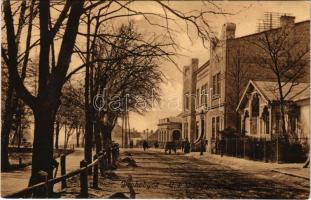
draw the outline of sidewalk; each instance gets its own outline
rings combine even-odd
[[[28,166],[22,170],[18,170],[10,172],[2,172],[1,175],[1,195],[2,197],[9,194],[16,192],[28,187],[28,183],[31,173],[31,166],[32,165]],[[76,148],[74,152],[66,156],[66,171],[67,173],[76,169],[80,168],[80,161],[82,160],[84,156],[83,149],[79,148]],[[56,191],[60,189],[60,183],[55,185],[55,191]],[[56,176],[60,176],[60,165]],[[55,159],[59,162],[60,162],[60,158]]]
[[[204,160],[212,162],[223,165],[225,165],[234,169],[238,169],[262,171],[269,170],[280,173],[288,175],[306,179],[309,180],[310,175],[309,174],[309,168],[303,168],[303,163],[285,163],[281,164],[275,163],[265,163],[265,162],[249,160],[241,158],[226,156],[221,157],[220,155],[210,154],[204,153],[203,157],[199,155],[201,153],[197,152],[191,152],[191,153],[186,155],[186,156],[190,156],[195,158]]]
[[[297,177],[302,178],[310,181],[309,168],[303,168],[303,163],[286,163],[282,164],[272,163],[267,163],[259,161],[249,160],[241,158],[226,156],[221,157],[220,155],[212,154],[211,154],[204,152],[204,156],[203,154],[201,157],[200,152],[193,152],[184,155],[187,156],[192,157],[197,159],[204,160],[210,162],[215,163],[229,167],[235,169],[255,171],[266,171],[268,170],[279,173]],[[156,149],[152,148],[148,150],[150,150],[160,152],[164,152],[164,149]],[[179,155],[181,152],[179,149],[177,152]]]

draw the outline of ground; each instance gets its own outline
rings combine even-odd
[[[116,192],[122,192],[128,196],[130,191],[122,184],[129,174],[133,177],[133,184],[136,194],[136,198],[275,198],[306,199],[309,195],[309,181],[304,179],[289,176],[267,170],[249,170],[233,168],[229,166],[222,165],[208,160],[207,156],[203,159],[179,154],[166,155],[162,152],[149,150],[145,152],[136,150],[130,150],[139,167],[129,167],[122,165],[116,170],[107,174],[106,178],[100,177],[99,189],[89,188],[90,198],[107,198]],[[69,180],[68,188],[62,194],[62,198],[71,198],[78,197],[79,193],[79,176]],[[89,175],[89,184],[92,185],[92,177]]]

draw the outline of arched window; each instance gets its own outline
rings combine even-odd
[[[251,131],[250,129],[251,134],[257,134],[257,119],[259,115],[259,99],[258,94],[254,94],[251,102]]]
[[[253,99],[252,97],[251,108],[251,113],[252,117],[258,117],[259,115],[259,99],[258,94],[254,94]]]
[[[265,133],[268,134],[269,134],[269,119],[270,121],[269,116],[269,111],[267,106],[265,106],[262,113],[262,118],[265,124]]]

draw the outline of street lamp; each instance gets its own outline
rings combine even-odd
[[[203,155],[204,147],[203,135],[204,133],[204,112],[202,109],[200,113],[201,125],[201,131],[200,146],[200,155]]]

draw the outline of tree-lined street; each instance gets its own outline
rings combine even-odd
[[[305,199],[309,196],[308,181],[303,179],[290,177],[273,172],[269,170],[263,171],[246,171],[234,169],[229,166],[220,165],[212,162],[183,155],[181,153],[169,155],[161,151],[152,150],[145,152],[137,150],[128,150],[137,163],[138,167],[128,167],[123,165],[113,172],[108,174],[106,178],[100,178],[100,189],[89,189],[90,197],[95,198],[106,198],[116,192],[122,192],[129,196],[129,190],[121,184],[131,174],[133,178],[132,184],[136,193],[136,198],[262,198],[283,198]],[[62,195],[63,198],[71,198],[79,195],[79,183],[78,178],[70,180],[70,185]],[[121,158],[125,157],[123,152]]]

